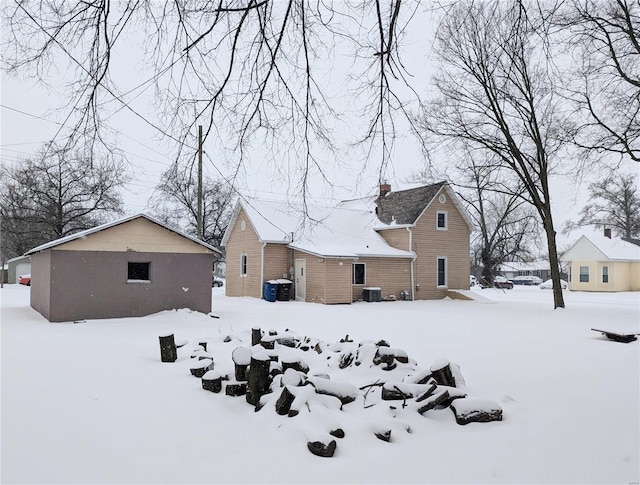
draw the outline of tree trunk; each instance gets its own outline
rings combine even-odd
[[[556,233],[553,226],[553,222],[551,214],[551,209],[548,202],[544,208],[544,227],[546,232],[551,276],[553,287],[554,309],[561,308],[565,308],[560,278],[559,264],[556,241]]]

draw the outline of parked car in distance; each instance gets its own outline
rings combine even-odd
[[[552,289],[553,287],[553,280],[549,279],[539,285],[540,290],[541,289]],[[560,280],[561,288],[563,289],[567,289],[568,287],[568,282],[564,280]]]
[[[31,277],[30,274],[25,274],[27,275],[19,275],[18,280],[19,284],[30,286],[31,281]]]
[[[513,289],[514,284],[513,283],[513,282],[504,277],[500,276],[496,276],[493,281],[493,285],[495,288],[506,289]]]
[[[471,287],[475,286],[479,284],[477,279],[476,276],[472,275],[470,275],[470,287]]]
[[[514,285],[518,285],[533,286],[543,283],[543,281],[540,277],[536,276],[518,276],[509,279]]]
[[[212,287],[220,287],[224,286],[224,280],[214,275],[212,278]]]

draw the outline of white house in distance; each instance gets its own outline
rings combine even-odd
[[[567,269],[569,276],[569,289],[579,291],[595,291],[606,292],[629,291],[640,291],[640,246],[629,241],[617,238],[611,238],[611,230],[605,230],[605,235],[584,230],[576,241],[565,253],[561,259],[567,263]]]

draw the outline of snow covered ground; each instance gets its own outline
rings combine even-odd
[[[214,312],[220,319],[180,310],[134,319],[100,320],[76,324],[50,324],[29,307],[29,287],[10,285],[1,290],[2,383],[1,392],[1,483],[537,483],[637,483],[640,478],[640,342],[614,343],[589,329],[596,326],[640,332],[640,293],[598,294],[565,292],[567,309],[552,311],[552,292],[526,286],[512,290],[477,290],[490,302],[440,301],[361,303],[337,306],[224,297],[224,288],[214,288]],[[348,335],[354,341],[386,339],[393,347],[402,349],[423,368],[444,356],[460,366],[469,396],[492,399],[503,407],[504,421],[458,426],[449,408],[401,416],[412,432],[393,431],[391,444],[378,439],[361,424],[359,413],[346,413],[345,434],[333,458],[317,458],[307,450],[306,441],[316,424],[314,414],[285,417],[266,408],[256,414],[244,399],[206,392],[189,372],[192,345],[204,339],[219,368],[230,365],[230,352],[239,345],[250,345],[251,327],[282,331],[286,329],[331,343]],[[192,342],[179,350],[177,363],[160,363],[158,336],[169,333]]]

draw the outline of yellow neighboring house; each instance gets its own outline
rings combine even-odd
[[[566,252],[561,259],[568,264],[569,282],[569,289],[576,291],[594,291],[607,292],[630,291],[640,291],[640,246],[626,240],[610,237],[610,232],[606,231],[607,235],[582,231],[584,232],[578,239]]]

